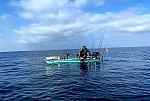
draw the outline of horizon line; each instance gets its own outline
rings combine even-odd
[[[65,48],[63,49],[48,49],[34,50],[21,50],[7,51],[0,51],[0,53],[4,53],[13,52],[29,52],[36,51],[34,52],[43,51],[54,51],[67,50],[76,50],[81,48]],[[106,47],[110,49],[117,48],[139,48],[146,47],[150,47],[150,46],[124,46],[120,47],[116,46],[117,47]],[[91,50],[94,48],[89,48]],[[97,49],[99,48],[95,48],[93,49]],[[103,49],[102,47],[101,49]]]

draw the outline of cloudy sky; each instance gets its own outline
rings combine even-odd
[[[150,46],[150,1],[146,0],[0,0],[0,51],[7,51],[30,50],[36,50],[55,49],[78,48],[82,45],[87,45],[88,47],[92,47],[92,43],[94,43],[94,47],[97,47],[98,43],[104,33],[104,45],[108,47],[122,47],[145,46]]]

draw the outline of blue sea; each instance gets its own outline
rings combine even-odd
[[[1,52],[0,55],[0,101],[37,101],[41,100],[52,101],[64,101],[62,100],[69,101],[100,101],[98,100],[107,101],[146,101],[150,100],[150,47],[142,47],[140,48],[110,48],[108,53],[105,54],[103,63],[99,64],[94,63],[85,65],[79,64],[65,64],[51,65],[47,65],[44,60],[46,56],[50,56],[57,55],[63,56],[67,52],[71,54],[70,58],[71,57],[75,57],[78,50],[69,49],[67,50],[33,51],[21,52]]]

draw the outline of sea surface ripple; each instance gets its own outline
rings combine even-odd
[[[74,50],[40,51],[18,52],[1,52],[0,55],[0,101],[31,101],[44,100],[51,101],[51,100],[86,101],[100,100],[107,101],[145,101],[150,100],[150,47],[143,47],[141,48],[110,48],[109,53],[104,55],[104,62],[101,64],[94,64],[96,63],[86,65],[78,64],[67,64],[51,65],[47,65],[44,60],[46,56],[59,55],[63,56],[67,52],[71,54],[73,58],[78,50]]]

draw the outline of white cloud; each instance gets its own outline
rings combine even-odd
[[[89,5],[94,6],[102,6],[104,4],[105,0],[75,0],[74,2],[74,6],[78,8],[81,8],[87,6],[91,6]]]
[[[12,26],[13,28],[12,22],[13,22],[12,18],[13,18],[11,15],[7,14],[3,13],[5,14],[0,14],[0,34],[1,34],[5,35],[3,34],[7,33],[11,30],[12,32]]]
[[[71,1],[67,0],[22,0],[18,1],[13,1],[12,0],[11,5],[17,7],[21,9],[18,13],[21,17],[29,19],[35,19],[42,18],[44,19],[49,18],[53,18],[56,14],[56,16],[62,12],[62,10],[68,10],[72,4]]]
[[[115,20],[111,22],[108,23],[109,26],[107,27],[111,27],[112,32],[114,30],[115,32],[124,33],[130,33],[134,34],[134,33],[136,34],[141,33],[145,33],[145,32],[149,33],[150,31],[150,26],[149,22],[150,24],[150,18],[149,20],[150,14],[147,14],[143,15],[137,15],[133,17],[129,17],[129,18],[127,17],[124,19]]]
[[[52,40],[56,39],[61,40],[65,38],[65,39],[81,34],[85,35],[83,33],[84,31],[88,31],[85,26],[87,26],[83,23],[77,22],[76,23],[72,23],[68,24],[62,26],[62,24],[51,25],[47,25],[43,26],[45,25],[33,24],[31,25],[26,27],[22,27],[18,29],[15,30],[16,33],[20,33],[18,34],[22,37],[21,38],[18,42],[27,43],[35,43],[43,41]],[[78,33],[75,33],[76,32]]]
[[[75,0],[75,7],[79,7],[84,6],[87,4],[88,0]]]
[[[106,29],[106,34],[108,33],[121,35],[119,34],[134,34],[149,33],[150,31],[150,22],[149,17],[150,19],[150,14],[141,14],[139,13],[139,9],[135,8],[129,9],[122,11],[114,13],[114,12],[99,13],[89,12],[84,12],[81,8],[91,5],[97,6],[101,6],[103,5],[105,1],[103,0],[77,0],[73,1],[69,0],[19,0],[21,1],[16,1],[11,3],[22,10],[18,10],[18,15],[26,20],[31,20],[37,24],[35,24],[29,23],[29,24],[22,27],[16,28],[15,31],[20,37],[18,42],[21,43],[37,43],[49,41],[50,42],[55,42],[58,40],[67,40],[75,38],[80,36],[88,36],[92,33],[97,33],[102,32]]]

